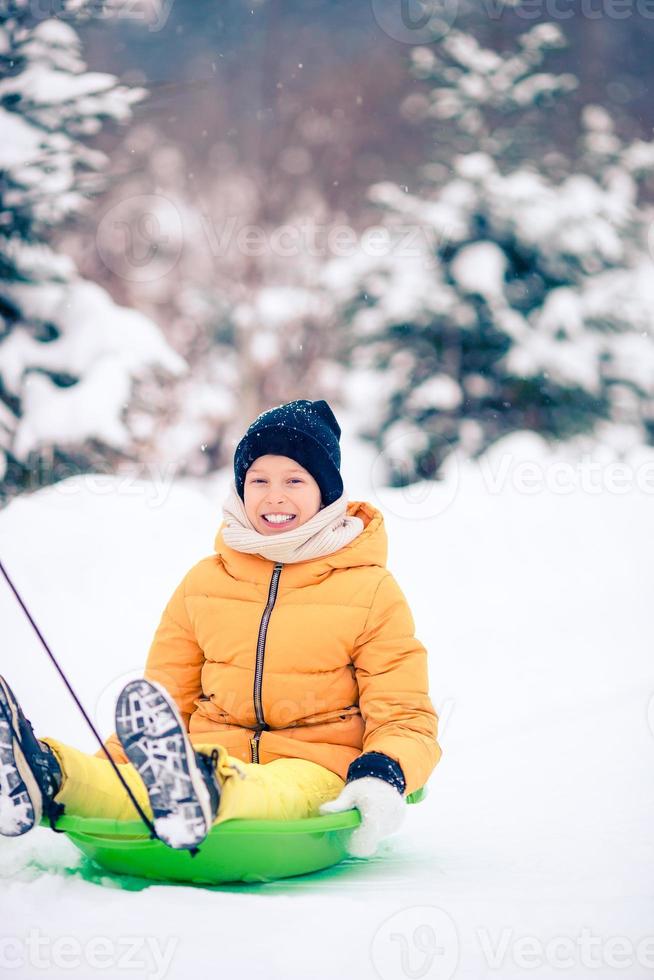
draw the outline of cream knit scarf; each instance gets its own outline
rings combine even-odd
[[[223,512],[226,525],[222,532],[223,540],[233,549],[242,552],[256,554],[268,559],[285,563],[292,563],[330,554],[340,549],[359,535],[365,527],[361,518],[347,515],[347,494],[345,490],[340,498],[320,510],[309,520],[297,527],[274,535],[266,535],[257,531],[247,515],[244,504],[236,489],[235,482],[232,481],[229,494],[223,503]]]

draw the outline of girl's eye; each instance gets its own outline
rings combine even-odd
[[[253,478],[251,482],[267,482],[262,478]],[[290,478],[290,482],[304,482],[299,478]]]

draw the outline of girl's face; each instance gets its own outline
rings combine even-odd
[[[286,456],[268,454],[255,460],[247,470],[244,485],[244,503],[247,515],[258,532],[269,535],[278,535],[288,529],[302,525],[322,509],[320,488],[313,476],[296,461]],[[280,520],[281,515],[290,515],[289,520]],[[271,515],[279,520],[268,519]]]

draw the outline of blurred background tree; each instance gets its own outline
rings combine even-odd
[[[181,374],[186,366],[153,323],[139,311],[117,306],[107,291],[80,276],[71,257],[50,244],[53,232],[81,213],[104,186],[102,172],[109,162],[102,151],[87,144],[106,121],[123,123],[130,118],[132,105],[144,98],[145,90],[120,84],[112,74],[87,71],[73,25],[101,12],[99,4],[70,3],[69,19],[36,19],[30,3],[6,3],[0,15],[2,78],[0,82],[1,171],[0,284],[0,470],[3,498],[56,481],[66,475],[115,465],[120,458],[137,459],[146,448],[127,410],[136,384],[153,371]]]
[[[7,264],[4,340],[0,339],[6,494],[39,483],[38,458],[66,459],[84,466],[137,470],[144,462],[198,475],[229,463],[237,437],[257,413],[290,397],[323,397],[353,408],[363,436],[374,441],[386,458],[390,483],[435,474],[453,445],[473,454],[506,432],[525,426],[558,439],[585,432],[619,452],[637,439],[652,440],[648,220],[652,189],[650,138],[654,112],[649,96],[654,21],[634,5],[628,16],[611,16],[609,8],[555,12],[500,0],[444,2],[446,18],[426,37],[397,20],[401,4],[384,0],[358,5],[339,0],[145,0],[121,5],[74,0],[39,18],[24,2],[8,5],[21,29],[51,46],[58,74],[82,75],[79,39],[100,90],[77,104],[83,130],[50,108],[51,136],[76,143],[61,205],[76,191],[75,205],[29,226],[29,240],[52,251],[47,276],[84,282],[111,304],[104,319],[77,306],[77,333],[59,359],[29,364],[14,337],[30,337],[33,351],[56,350],[66,298],[30,305]],[[117,317],[137,317],[119,360],[124,369],[101,396],[92,392],[74,419],[107,418],[104,429],[28,427],[27,405],[44,404],[43,392],[72,395],[97,354],[81,355],[110,336],[118,349]],[[17,85],[29,62],[4,22],[7,83]],[[31,122],[32,107],[7,91],[0,103],[6,114]],[[22,236],[21,215],[7,210],[6,235]],[[3,197],[21,168],[1,164]],[[136,338],[146,329],[154,347]]]
[[[422,171],[435,189],[418,196],[388,182],[372,186],[369,196],[386,211],[389,246],[379,258],[360,253],[356,261],[334,260],[322,275],[333,294],[340,294],[347,348],[369,394],[362,433],[381,448],[390,482],[400,485],[436,476],[445,457],[455,448],[477,456],[502,435],[527,428],[556,440],[590,432],[619,451],[654,438],[654,284],[648,240],[653,211],[643,201],[642,186],[654,168],[654,143],[621,141],[603,108],[589,105],[581,111],[581,137],[573,157],[547,148],[548,121],[559,99],[577,86],[574,77],[543,72],[541,64],[547,50],[564,42],[556,25],[542,24],[518,37],[516,51],[501,53],[481,48],[471,36],[452,30],[435,51],[421,46],[412,50],[413,70],[434,85],[412,112],[423,122],[436,121],[440,158]],[[460,131],[475,149],[463,155],[451,151],[458,141],[446,129]],[[401,229],[419,231],[411,243]]]

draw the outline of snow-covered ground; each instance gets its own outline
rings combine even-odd
[[[447,482],[391,491],[377,488],[375,459],[345,436],[343,474],[351,499],[369,499],[384,511],[390,540],[389,566],[411,602],[418,634],[430,651],[432,697],[441,714],[443,757],[430,782],[427,800],[409,809],[404,827],[370,861],[351,860],[328,872],[266,885],[210,889],[152,884],[126,890],[119,879],[90,871],[67,837],[40,828],[21,839],[0,841],[0,969],[12,977],[95,977],[180,978],[190,973],[268,980],[296,978],[466,978],[646,978],[654,971],[654,664],[652,637],[654,454],[633,453],[626,468],[551,451],[536,437],[522,432],[497,444],[478,465],[450,464]],[[0,516],[0,556],[104,735],[112,729],[113,698],[127,678],[138,675],[165,601],[187,568],[212,550],[228,473],[209,481],[133,482],[119,478],[76,478],[13,502]],[[1,672],[7,675],[41,735],[54,735],[93,752],[93,740],[6,586],[0,584]]]

